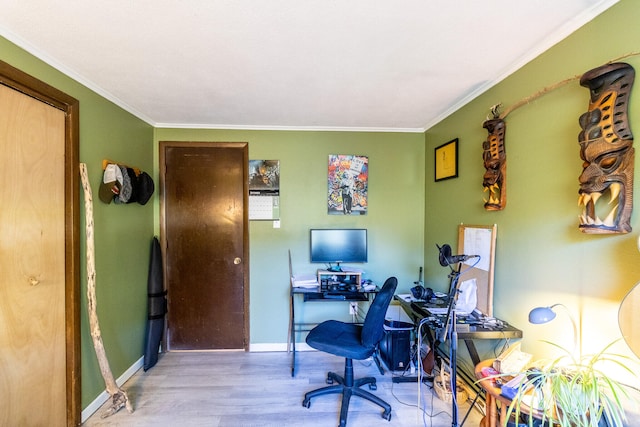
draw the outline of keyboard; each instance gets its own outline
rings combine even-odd
[[[348,300],[367,300],[366,296],[361,292],[337,291],[328,291],[323,293],[325,299]]]

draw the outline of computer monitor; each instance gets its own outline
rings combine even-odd
[[[341,271],[340,263],[366,263],[368,259],[367,240],[367,229],[310,229],[310,261],[313,263],[323,263],[328,264],[328,270],[333,271]]]

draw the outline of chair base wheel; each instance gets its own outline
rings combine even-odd
[[[391,421],[391,411],[385,411],[381,416],[388,421]]]
[[[377,385],[374,383],[370,383],[369,385],[369,389],[373,391],[377,390]]]
[[[302,405],[302,406],[306,408],[310,408],[310,403],[311,403],[309,398],[307,398],[303,400]]]

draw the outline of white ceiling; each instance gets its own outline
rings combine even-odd
[[[0,0],[0,34],[58,69],[156,127],[271,129],[307,129],[424,131],[604,11],[619,0],[173,0],[68,0],[57,2],[46,0]]]

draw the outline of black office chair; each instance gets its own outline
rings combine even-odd
[[[373,376],[354,380],[353,365],[352,359],[361,360],[367,359],[375,353],[384,333],[383,324],[388,307],[397,287],[397,281],[396,277],[389,277],[370,306],[363,324],[359,325],[332,320],[325,321],[313,328],[307,336],[306,341],[312,348],[346,358],[344,378],[332,372],[328,373],[327,384],[339,383],[311,391],[306,393],[302,404],[309,409],[311,398],[322,395],[338,393],[343,395],[340,416],[340,427],[345,427],[350,399],[354,395],[364,398],[378,405],[384,409],[382,417],[390,421],[391,417],[391,406],[380,398],[367,391],[359,388],[368,383],[370,390],[376,390],[376,380]]]

